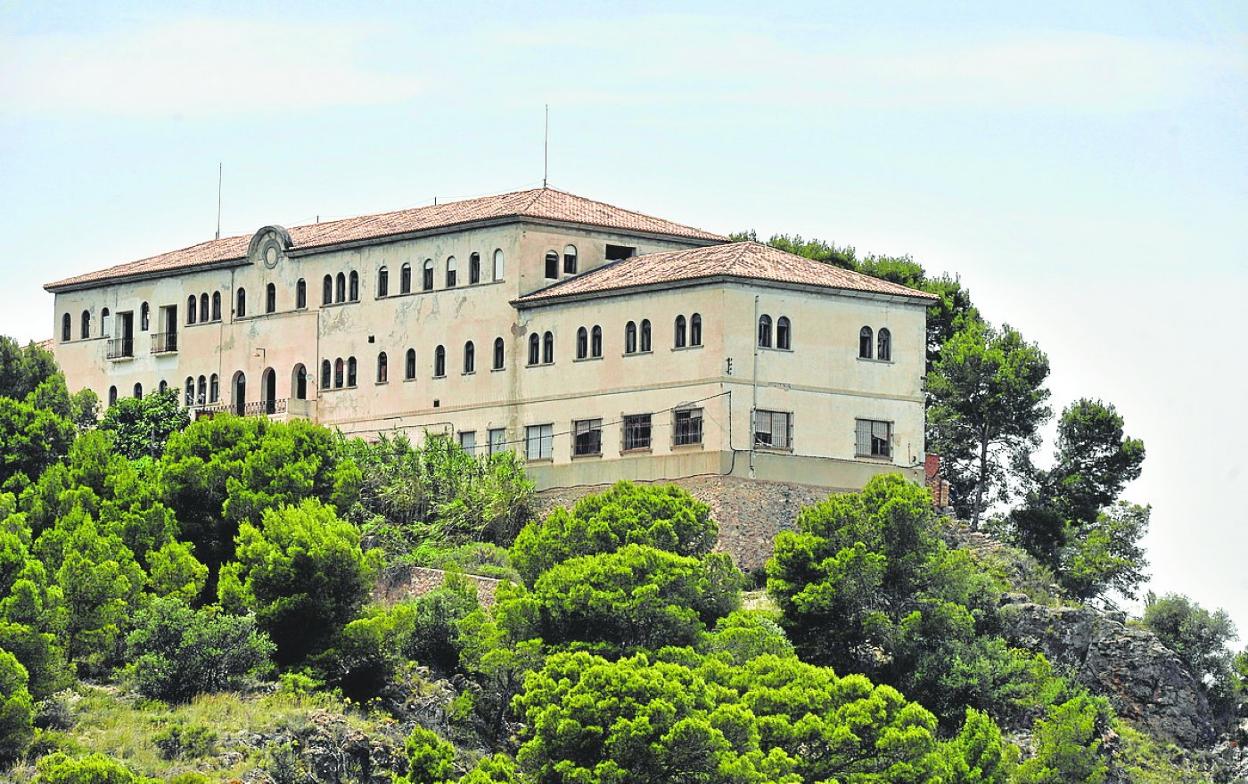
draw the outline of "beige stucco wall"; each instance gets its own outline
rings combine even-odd
[[[506,428],[508,440],[522,453],[526,425],[553,425],[553,459],[530,466],[538,486],[608,482],[620,478],[656,479],[717,473],[791,480],[831,487],[857,487],[875,472],[921,463],[923,446],[922,378],[925,331],[923,305],[911,301],[737,282],[714,282],[516,309],[514,298],[552,283],[544,277],[544,254],[577,245],[579,273],[603,264],[606,243],[635,247],[639,253],[689,246],[681,241],[528,223],[510,223],[343,250],[282,257],[273,269],[257,263],[56,294],[55,353],[72,388],[91,387],[106,401],[110,385],[127,397],[137,381],[149,392],[163,379],[180,390],[186,377],[218,375],[222,403],[231,403],[234,374],[245,373],[247,402],[261,401],[261,376],[268,367],[276,373],[276,398],[292,398],[293,369],[301,363],[308,370],[307,403],[292,403],[289,411],[367,438],[380,432],[473,431],[482,450],[492,428]],[[759,408],[793,412],[795,441],[789,453],[752,452],[751,408],[756,398]],[[98,313],[135,312],[135,357],[121,361],[106,360]],[[892,460],[863,459],[854,454],[854,419],[885,419],[895,425]],[[179,351],[153,356],[150,336],[137,330],[140,303],[151,306],[151,334],[161,330],[160,306],[178,306]],[[693,403],[703,407],[704,439],[700,445],[672,447],[671,409]],[[651,451],[621,456],[620,418],[633,413],[653,414],[653,442]],[[756,312],[792,320],[793,350],[755,349]],[[857,333],[863,324],[893,332],[892,362],[857,360]],[[576,419],[603,420],[602,456],[573,458],[571,431]],[[322,276],[359,272],[360,301],[322,306]],[[223,299],[221,322],[185,324],[188,295],[216,291]],[[355,388],[319,389],[321,360],[357,360]],[[695,313],[703,319],[703,346],[677,349],[673,347],[673,320]],[[555,339],[555,363],[526,367],[528,335],[550,331]],[[624,354],[625,323],[651,321],[653,346],[649,353]],[[603,329],[603,357],[575,359],[577,329]],[[421,270],[426,257],[435,261],[435,290],[421,292]],[[500,371],[490,367],[496,337],[506,341],[506,363]],[[482,281],[468,286],[469,257],[474,251],[481,256]],[[92,311],[92,340],[78,340],[79,313]],[[400,267],[411,262],[413,294],[400,294]],[[264,315],[265,284],[277,286],[277,312]],[[307,282],[307,308],[295,310],[295,286],[300,277]],[[389,296],[377,298],[377,273],[384,264],[389,273]],[[237,288],[247,289],[247,317],[232,313]],[[459,285],[445,288],[445,262],[454,255]],[[435,347],[446,350],[446,375],[433,377]],[[405,352],[416,350],[416,378],[404,380]],[[70,312],[73,340],[60,342],[60,318]],[[463,372],[465,342],[475,345],[475,370]],[[388,356],[388,381],[376,381],[378,353]],[[502,280],[493,280],[494,250],[506,257]]]

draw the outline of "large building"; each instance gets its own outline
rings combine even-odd
[[[903,470],[920,479],[924,444],[925,293],[783,252],[546,188],[302,226],[265,226],[252,235],[220,239],[47,284],[55,296],[55,352],[71,388],[90,387],[107,401],[171,385],[199,415],[225,411],[283,419],[305,418],[364,438],[401,430],[418,439],[426,432],[446,432],[477,453],[514,449],[541,488],[718,474],[855,489],[877,472]]]

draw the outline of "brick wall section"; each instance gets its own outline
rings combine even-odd
[[[373,596],[374,600],[385,605],[391,605],[399,601],[424,595],[443,585],[447,574],[444,570],[412,566],[397,566],[386,570],[374,587]],[[493,605],[496,590],[500,580],[492,578],[464,574],[465,578],[474,583],[480,603],[487,607]]]
[[[715,549],[729,553],[742,570],[749,571],[762,567],[771,554],[774,537],[779,531],[795,529],[796,517],[801,508],[825,499],[831,491],[826,488],[787,483],[767,482],[724,476],[709,476],[671,480],[711,507],[712,517],[719,523],[719,540]],[[544,517],[553,507],[570,505],[583,496],[605,490],[607,485],[571,488],[557,488],[540,492],[535,500],[536,514]]]

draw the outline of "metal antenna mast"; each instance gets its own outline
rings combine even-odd
[[[545,104],[545,122],[544,145],[544,159],[543,182],[543,188],[547,188],[548,168],[548,152],[549,130],[549,105]]]
[[[219,162],[218,195],[218,204],[217,225],[215,239],[220,240],[221,213],[223,164]]]

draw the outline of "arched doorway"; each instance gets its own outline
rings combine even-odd
[[[234,376],[232,385],[233,391],[233,405],[234,413],[241,416],[245,413],[246,393],[246,379],[245,374],[241,371],[237,371]]]
[[[268,368],[262,374],[261,384],[262,392],[262,398],[266,414],[274,414],[276,411],[276,377],[275,372],[272,368]]]
[[[294,399],[303,400],[307,400],[307,373],[304,365],[301,363],[295,366],[292,373],[292,390]]]

